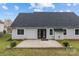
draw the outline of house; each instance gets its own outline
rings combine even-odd
[[[4,22],[0,21],[0,32],[3,32],[4,30]]]
[[[33,13],[20,13],[16,18],[12,24],[11,26],[12,28],[12,38],[15,39],[44,39],[42,38],[47,39],[59,40],[64,39],[79,39],[79,18],[75,13],[71,12],[35,12]]]

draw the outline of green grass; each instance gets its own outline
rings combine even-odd
[[[63,45],[64,40],[65,41],[69,42],[70,45],[74,48],[79,49],[79,40],[70,40],[67,39],[63,40],[59,40],[57,41]]]
[[[76,41],[72,40],[66,40],[76,49],[57,49],[47,48],[49,49],[45,48],[47,49],[42,48],[38,49],[17,49],[11,48],[13,49],[7,49],[6,47],[10,45],[10,41],[5,41],[10,37],[12,36],[10,35],[6,35],[2,38],[0,38],[0,56],[73,56],[73,55],[75,56],[79,56],[79,49],[76,48],[79,48],[79,41],[74,40]],[[17,44],[21,42],[21,41],[14,40],[16,43],[17,41]],[[57,41],[62,44],[63,41],[61,40],[62,41]]]
[[[11,35],[6,35],[2,38],[0,38],[0,53],[4,51],[6,46],[10,44],[8,43],[10,42],[6,41],[10,36]]]
[[[2,55],[9,56],[7,55],[12,56],[59,56],[66,55],[64,56],[70,55],[71,56],[75,55],[79,55],[78,51],[76,50],[72,50],[58,49],[11,49],[9,50],[8,50],[1,54],[0,55]],[[75,51],[75,52],[74,53],[74,51]]]
[[[6,51],[8,50],[6,50],[8,46],[10,46],[11,41],[7,41],[7,39],[8,39],[12,36],[10,34],[6,34],[6,35],[3,36],[5,37],[0,38],[0,55]],[[15,41],[17,44],[21,41],[14,40],[12,41]]]

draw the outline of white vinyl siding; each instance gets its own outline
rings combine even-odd
[[[37,29],[26,29],[22,28],[18,28],[16,29],[13,29],[12,32],[12,38],[15,39],[37,39]],[[22,29],[24,29],[24,35],[18,35],[17,32],[17,29]]]
[[[54,39],[54,29],[52,28],[46,28],[46,32],[47,30],[46,35],[46,39]],[[50,33],[50,29],[52,29],[52,33],[53,32],[51,36]]]
[[[75,35],[75,29],[77,28],[65,28],[66,30],[66,34],[65,36],[63,31],[59,32],[54,31],[55,30],[52,28],[43,28],[46,29],[46,39],[60,39],[58,40],[63,39],[79,39],[79,35]],[[41,28],[31,28],[33,29],[29,28],[18,28],[14,29],[12,31],[12,38],[15,39],[38,39],[38,29],[43,29]],[[25,29],[24,30],[24,35],[17,35],[17,29]],[[53,35],[50,35],[50,29],[52,29],[53,30]]]

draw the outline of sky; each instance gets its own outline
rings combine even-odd
[[[79,16],[79,4],[77,3],[0,3],[0,20],[4,21],[6,19],[11,19],[12,21],[15,20],[15,19],[19,13],[27,13],[40,12],[73,12]]]

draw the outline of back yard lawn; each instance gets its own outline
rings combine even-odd
[[[0,55],[3,56],[64,56],[62,55],[66,56],[69,55],[70,56],[75,55],[79,55],[79,49],[76,48],[79,48],[79,41],[76,41],[68,40],[70,43],[70,45],[71,43],[74,48],[75,46],[75,49],[70,49],[72,50],[68,49],[51,49],[53,48],[49,49],[51,48],[46,49],[48,48],[44,49],[40,48],[41,49],[13,49],[15,48],[10,49],[6,49],[7,46],[9,46],[11,41],[7,41],[7,39],[11,37],[11,35],[6,35],[2,38],[0,38]],[[17,44],[22,41],[18,41],[16,40],[14,41],[18,43]],[[61,43],[63,42],[61,41],[57,41]]]
[[[5,49],[9,46],[10,46],[11,41],[6,41],[12,36],[9,34],[5,34],[4,37],[0,38],[0,55],[4,54],[7,50]],[[17,44],[21,41],[14,40],[12,41],[15,41]],[[10,53],[9,51],[8,53]]]
[[[70,45],[74,48],[79,49],[79,40],[70,40],[66,39],[64,40],[57,40],[59,43],[63,44],[63,42],[69,42]]]

